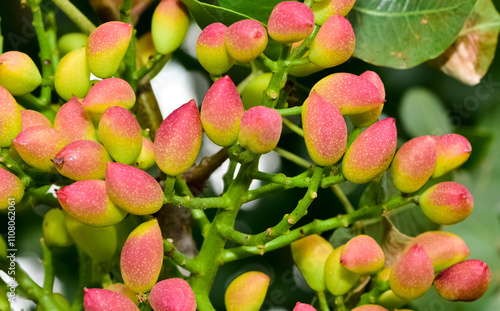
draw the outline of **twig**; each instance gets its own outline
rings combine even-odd
[[[43,252],[43,258],[42,262],[44,267],[44,278],[43,289],[46,294],[50,294],[53,293],[54,279],[54,274],[52,260],[52,252],[45,242],[43,237],[40,240]]]
[[[68,0],[52,0],[82,31],[88,35],[94,31],[96,27],[81,11]]]
[[[282,119],[283,124],[293,131],[294,132],[299,135],[303,137],[304,137],[304,133],[303,129],[302,129],[286,118],[284,116]]]

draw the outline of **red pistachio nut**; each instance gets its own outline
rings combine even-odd
[[[149,168],[155,164],[154,151],[154,145],[152,141],[145,137],[142,137],[142,146],[141,151],[138,157],[137,157],[132,165],[142,170],[145,170]]]
[[[113,21],[102,24],[90,34],[86,47],[87,62],[91,72],[96,76],[100,78],[107,78],[112,76],[118,69],[122,60],[126,53],[131,39],[133,29],[132,25],[117,21]]]
[[[121,271],[124,282],[132,291],[145,293],[150,290],[156,283],[161,269],[163,258],[163,240],[160,228],[155,218],[140,225],[130,233],[124,245],[121,253],[120,264]]]
[[[363,113],[359,114],[351,115],[349,116],[352,123],[356,126],[361,128],[369,126],[377,121],[383,109],[384,105],[383,103],[376,107]],[[385,98],[385,88],[383,83],[378,74],[372,71],[366,71],[358,77],[360,77],[370,81],[373,85],[377,87],[382,98]]]
[[[323,0],[325,1],[320,1],[312,3],[311,9],[314,13],[316,24],[323,25],[331,16],[336,15],[346,16],[352,8],[356,0]]]
[[[469,191],[463,186],[454,182],[442,182],[431,187],[424,192],[419,198],[419,202],[423,212],[429,219],[436,223],[444,225],[451,225],[465,220],[473,210],[474,204],[473,198]]]
[[[342,171],[345,178],[351,182],[360,184],[368,182],[372,180],[385,171],[388,167],[394,155],[397,145],[397,130],[395,125],[395,121],[392,117],[377,122],[371,126],[359,135],[346,152],[342,164]]]
[[[429,179],[432,175],[436,162],[436,144],[433,136],[423,136],[414,138],[403,144],[394,157],[390,172],[393,182],[397,189],[404,193],[411,193],[420,189]]]
[[[253,60],[259,56],[266,48],[268,41],[266,29],[258,20],[245,19],[237,22],[228,27],[225,36],[225,46],[230,56],[237,61],[245,63]]]
[[[0,211],[8,209],[12,205],[14,205],[20,202],[24,195],[24,186],[21,180],[15,175],[8,171],[4,169],[0,168],[0,180],[2,181],[0,184]]]
[[[196,46],[196,53],[200,63],[206,71],[213,75],[221,75],[230,69],[234,63],[234,61],[231,57],[226,49],[224,41],[227,27],[221,23],[213,23],[204,28],[198,38]]]
[[[314,14],[308,6],[300,2],[290,1],[285,1],[277,4],[272,11],[268,21],[268,30],[269,36],[277,42],[286,43],[292,43],[303,40],[313,32],[315,23],[314,22]]]
[[[120,293],[113,291],[105,289],[93,288],[89,289],[85,288],[84,301],[84,307],[85,311],[102,311],[106,310],[113,311],[139,311],[139,309],[134,302],[124,295]]]
[[[0,85],[0,148],[12,146],[12,140],[21,132],[22,128],[22,120],[20,110],[18,105],[13,96],[4,88]]]
[[[27,54],[16,51],[9,51],[0,55],[0,85],[9,91],[13,96],[19,96],[27,94],[35,90],[42,82],[42,78],[38,69],[34,62]]]
[[[282,127],[282,119],[280,114],[274,109],[262,106],[256,106],[246,111],[241,118],[238,140],[241,146],[257,154],[262,154],[270,152],[276,147],[281,135]]]
[[[54,78],[54,86],[60,97],[67,101],[69,101],[74,96],[80,98],[85,98],[91,87],[90,74],[90,70],[88,66],[85,47],[82,47],[69,53],[62,58],[56,70]]]
[[[189,26],[189,13],[187,8],[181,0],[162,0],[156,8],[153,14],[151,25],[151,33],[155,48],[161,54],[170,54],[180,47],[187,33]]]
[[[420,297],[426,293],[431,286],[434,278],[434,271],[431,259],[427,255],[423,247],[417,244],[409,248],[396,263],[391,272],[389,280],[392,291],[400,298],[408,300],[413,300]]]
[[[302,109],[302,121],[304,132],[304,138],[308,152],[311,158],[316,164],[325,166],[335,164],[342,156],[345,153],[347,141],[347,128],[343,117],[338,108],[325,100],[314,91],[313,91],[303,104]]]
[[[344,267],[340,262],[340,257],[345,245],[342,245],[333,251],[328,257],[325,263],[324,272],[325,283],[326,287],[330,293],[336,296],[343,295],[349,291],[358,280],[360,277],[360,275],[349,270]]]
[[[269,285],[270,279],[267,275],[261,272],[252,271],[243,274],[234,279],[229,285],[225,294],[225,303],[227,311],[259,310],[264,301],[267,291]]]
[[[240,121],[244,112],[244,108],[239,94],[233,82],[228,75],[216,80],[207,92],[202,103],[200,116],[203,128],[207,136],[216,144],[223,147],[229,146],[235,143],[238,138],[240,125]]]
[[[434,286],[439,295],[445,299],[451,301],[464,301],[468,302],[477,300],[485,293],[489,286],[491,279],[491,271],[487,264],[479,260],[466,260],[455,264],[440,272],[436,277],[434,281]]]
[[[52,124],[48,118],[42,114],[36,111],[26,109],[28,110],[21,110],[22,130],[24,130],[30,127],[35,126],[43,126],[52,127]]]
[[[316,311],[316,309],[312,306],[308,304],[297,302],[297,303],[292,311]]]
[[[368,304],[369,305],[365,305],[357,307],[351,310],[354,311],[388,311],[388,310],[378,305]]]
[[[180,278],[171,278],[158,282],[152,289],[150,293],[150,303],[154,311],[196,311],[197,307],[195,296],[192,289],[186,281]]]
[[[383,268],[385,259],[385,256],[381,248],[373,238],[367,235],[359,235],[348,241],[342,251],[340,258],[340,262],[344,267],[353,272],[363,275],[370,275],[375,273]]]
[[[89,116],[85,111],[82,105],[76,97],[72,97],[68,102],[61,106],[61,107],[57,113],[54,122],[54,128],[58,130],[72,142],[82,140],[88,140],[97,141],[95,129]]]
[[[446,134],[436,138],[437,159],[435,169],[432,177],[435,178],[439,177],[460,166],[467,161],[472,151],[470,143],[465,137],[457,134]]]
[[[156,135],[154,143],[154,154],[156,162],[161,170],[168,175],[176,176],[184,172],[193,165],[198,155],[201,145],[203,134],[199,111],[194,100],[191,100],[174,111],[163,121]]]

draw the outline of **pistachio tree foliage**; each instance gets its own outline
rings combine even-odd
[[[222,265],[286,247],[300,274],[293,282],[306,281],[311,300],[293,302],[295,310],[379,311],[405,308],[432,289],[448,301],[473,301],[482,297],[489,287],[492,272],[479,253],[468,259],[470,252],[464,240],[455,234],[438,230],[440,225],[452,225],[466,220],[474,208],[473,192],[446,177],[467,161],[473,150],[467,137],[451,133],[419,136],[405,142],[398,139],[397,120],[384,114],[385,84],[374,69],[358,74],[329,70],[355,57],[375,65],[406,69],[431,60],[434,66],[465,83],[476,85],[491,64],[497,40],[500,18],[490,0],[400,1],[347,0],[257,1],[140,0],[90,1],[103,23],[95,25],[70,0],[26,0],[21,3],[30,9],[40,51],[37,61],[21,51],[3,51],[3,39],[0,35],[0,210],[14,220],[22,212],[42,204],[48,207],[43,218],[43,284],[37,284],[6,252],[14,247],[10,235],[0,240],[0,268],[18,285],[13,294],[34,301],[38,310],[112,310],[199,311],[214,310],[214,283]],[[202,28],[196,42],[196,59],[213,82],[200,103],[189,97],[169,115],[162,117],[149,83],[184,42],[189,26]],[[222,298],[228,311],[261,310],[275,284],[266,271],[248,271],[228,281]],[[237,229],[235,223],[243,204],[258,200],[264,204],[270,196],[283,191],[298,193],[302,198],[285,208],[287,212],[261,233],[252,234]],[[78,287],[71,299],[54,292],[54,264],[61,248],[74,248],[78,257]],[[417,210],[436,226],[411,237],[401,234],[388,216],[409,208]],[[335,217],[303,221],[309,209],[318,209],[317,197],[336,195],[345,211]],[[259,160],[272,151],[301,171],[293,177],[259,170]],[[227,169],[221,181],[224,190],[217,194],[204,191],[206,181],[223,163]],[[70,33],[58,38],[56,11],[67,15],[82,33]],[[365,185],[358,207],[353,206],[340,184]],[[285,132],[307,151],[304,155],[283,149],[280,145]],[[218,151],[197,162],[204,139],[220,147]],[[1,288],[0,310],[7,310],[16,300]],[[301,79],[315,79],[303,98],[297,95]],[[383,223],[384,229],[375,234],[366,226],[370,221]],[[149,30],[139,37],[135,26],[146,19]],[[348,238],[334,238],[339,230],[348,231]],[[259,188],[251,187],[252,181],[261,181]]]

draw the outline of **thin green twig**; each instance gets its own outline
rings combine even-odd
[[[314,165],[310,162],[286,150],[279,147],[277,147],[273,150],[277,153],[282,157],[300,166],[307,168],[308,168]]]
[[[302,112],[302,106],[296,106],[296,107],[280,109],[277,109],[277,110],[280,114],[282,116],[296,115],[300,115]]]
[[[302,129],[286,118],[284,116],[282,119],[283,124],[293,131],[294,132],[300,136],[304,137],[304,133],[303,129]]]
[[[96,27],[79,9],[68,0],[52,0],[82,31],[88,35],[92,33],[96,28]]]
[[[41,238],[40,241],[42,247],[43,253],[43,261],[42,259],[44,270],[44,276],[43,289],[46,294],[50,294],[53,293],[54,279],[55,278],[53,268],[54,268],[52,262],[52,252],[45,242],[43,238]]]
[[[330,311],[330,308],[329,308],[325,293],[324,291],[318,291],[317,294],[320,306],[320,310],[323,311]]]

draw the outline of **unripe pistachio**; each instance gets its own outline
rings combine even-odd
[[[403,299],[394,294],[395,293],[391,290],[387,290],[377,299],[377,303],[382,306],[390,310],[394,310],[395,308],[399,308],[407,304],[409,301],[405,299]]]
[[[272,77],[272,73],[264,73],[257,77],[248,84],[241,93],[241,97],[244,108],[247,110],[253,107],[258,106],[262,104],[262,100],[264,97],[264,92],[267,88]]]
[[[0,211],[8,209],[12,204],[16,204],[20,202],[24,195],[24,186],[21,180],[17,176],[6,170],[0,167],[0,181],[1,179],[0,188]]]
[[[159,282],[151,289],[150,296],[150,303],[154,311],[196,311],[197,307],[195,296],[189,284],[184,280],[180,278],[171,278]]]
[[[191,100],[174,111],[163,121],[156,135],[154,143],[155,148],[154,153],[156,162],[160,169],[165,173],[173,176],[181,174],[194,164],[200,149],[203,135],[200,117],[195,101]]]
[[[377,121],[383,109],[384,105],[383,103],[376,107],[369,110],[363,113],[359,114],[351,115],[349,116],[352,123],[356,126],[361,128],[369,126]],[[385,88],[383,83],[378,74],[372,71],[366,71],[359,77],[364,78],[369,81],[375,86],[377,87],[382,98],[385,98]]]
[[[420,136],[412,139],[405,143],[397,152],[394,157],[390,172],[391,172],[392,181],[397,189],[404,193],[411,193],[420,189],[429,179],[432,175],[436,162],[436,144],[433,136]]]
[[[87,34],[81,33],[76,32],[74,33],[68,33],[62,36],[58,39],[58,47],[61,57],[62,57],[71,52],[72,51],[79,49],[86,46],[88,38]]]
[[[162,0],[155,9],[152,19],[151,30],[154,45],[159,54],[168,54],[173,52],[180,47],[187,33],[189,26],[189,14],[185,5],[179,0]]]
[[[489,286],[491,279],[491,271],[487,264],[479,260],[466,260],[455,264],[440,272],[436,277],[434,281],[434,286],[439,295],[445,299],[451,301],[464,301],[468,302],[477,300],[485,293]]]
[[[241,146],[257,154],[262,154],[270,152],[276,147],[281,135],[282,127],[282,119],[280,114],[274,109],[262,106],[256,106],[246,111],[241,118],[240,129],[238,139]]]
[[[150,59],[150,58],[155,56],[157,53],[156,49],[155,49],[153,41],[151,32],[148,32],[143,35],[137,40],[136,47],[136,51],[137,63],[138,67],[142,67],[146,65]]]
[[[22,130],[24,130],[30,127],[37,126],[41,126],[52,127],[52,124],[48,118],[42,114],[36,111],[32,110],[21,110]]]
[[[76,97],[72,97],[68,102],[61,106],[61,107],[57,113],[54,122],[54,128],[62,133],[69,141],[73,142],[81,140],[86,140],[97,141],[95,129],[89,116],[85,111],[81,104]]]
[[[78,247],[96,262],[108,262],[112,258],[116,251],[117,247],[117,234],[115,226],[97,227],[84,224],[70,216],[68,213],[65,213],[66,225],[69,233]]]
[[[266,48],[268,41],[266,29],[258,20],[245,19],[237,22],[228,27],[225,36],[225,46],[230,56],[237,61],[245,63],[253,60],[259,56]]]
[[[240,125],[240,121],[244,112],[244,108],[239,94],[234,84],[228,75],[216,80],[207,92],[202,103],[200,117],[204,131],[209,138],[216,144],[223,147],[229,146],[235,143],[238,138]]]
[[[343,115],[351,115],[366,112],[379,106],[385,102],[384,98],[377,87],[372,83],[366,79],[349,73],[336,73],[325,77],[319,81],[313,86],[312,90],[314,90],[320,95],[333,104],[337,106]]]
[[[69,143],[66,137],[60,132],[54,128],[43,126],[36,126],[34,127],[30,127],[18,134],[16,138],[12,141],[21,158],[29,165],[43,171],[51,173],[55,173],[55,170],[51,161],[62,148]]]
[[[84,301],[84,307],[85,311],[139,311],[139,309],[134,303],[134,302],[124,295],[120,293],[106,289],[92,288],[89,289],[85,288]]]
[[[112,76],[118,69],[122,60],[125,55],[130,43],[133,28],[131,24],[115,21],[102,24],[90,34],[86,47],[87,62],[91,72],[96,76],[100,78],[107,78]]]
[[[114,283],[104,288],[105,289],[120,293],[121,294],[125,296],[134,302],[134,304],[139,305],[139,303],[138,294],[133,291],[126,286],[125,284],[121,283]]]
[[[43,227],[43,233],[44,239],[46,244],[53,247],[65,247],[70,246],[74,244],[74,242],[68,231],[66,227],[66,223],[64,213],[59,208],[55,208],[50,210],[44,215],[42,229]]]
[[[106,194],[106,186],[104,180],[85,180],[78,181],[55,192],[63,209],[75,219],[85,224],[93,226],[109,226],[120,222],[128,213],[116,207]]]
[[[263,303],[266,295],[270,280],[270,278],[264,273],[255,271],[251,271],[243,274],[234,279],[229,285],[225,294],[225,303],[227,311],[258,311]]]
[[[311,9],[313,12],[315,17],[315,21],[317,25],[323,25],[331,16],[336,15],[346,16],[353,6],[356,0],[323,0],[325,1],[316,2],[312,4]]]
[[[115,106],[119,106],[127,109],[131,109],[135,103],[136,97],[134,91],[126,81],[118,78],[108,78],[110,79],[105,79],[98,82],[92,87],[82,103],[82,105],[95,122],[97,122],[106,109]]]
[[[367,235],[359,235],[348,241],[342,251],[340,258],[340,263],[350,271],[363,275],[370,275],[375,273],[383,268],[385,259],[385,255],[381,248],[373,238]]]
[[[316,164],[325,166],[335,164],[342,156],[346,150],[347,138],[347,128],[343,117],[338,108],[325,100],[313,90],[302,106],[302,121],[304,132],[304,138],[308,152],[311,158]]]
[[[142,139],[141,128],[135,117],[126,109],[118,106],[114,106],[107,109],[101,117],[98,128],[99,135],[104,146],[114,160],[121,163],[128,164],[132,164],[139,155],[142,147]]]
[[[345,154],[342,164],[342,171],[345,178],[354,183],[360,184],[368,182],[372,180],[385,171],[388,167],[394,155],[397,145],[397,130],[395,125],[395,121],[392,117],[377,122],[360,134],[351,145]]]
[[[135,167],[119,163],[109,162],[106,171],[106,187],[107,193],[110,198],[117,206],[134,215],[146,215],[156,213],[162,207],[164,199],[163,192],[158,182],[149,174]]]
[[[145,137],[142,137],[142,146],[141,151],[139,155],[135,160],[133,164],[133,166],[134,166],[142,170],[145,170],[149,168],[155,164],[154,151],[154,145],[152,141]]]
[[[473,198],[469,191],[463,186],[454,182],[442,182],[431,187],[424,192],[419,198],[419,202],[423,212],[429,219],[436,223],[444,225],[451,225],[462,221],[470,215],[474,206]]]
[[[311,44],[309,54],[309,59],[315,64],[321,67],[333,67],[341,64],[348,60],[352,55],[354,51],[355,43],[354,31],[349,21],[340,15],[334,15],[327,20],[321,27],[316,36]]]
[[[316,311],[316,309],[312,306],[308,304],[297,302],[297,303],[292,311]]]
[[[334,250],[331,244],[326,240],[317,234],[313,234],[292,243],[291,248],[293,259],[298,268],[301,272],[309,286],[316,291],[325,291],[325,278],[329,277],[325,275],[325,263],[330,255]]]
[[[333,251],[329,256],[326,261],[324,265],[324,275],[325,283],[326,287],[330,293],[337,296],[342,295],[348,292],[359,279],[360,275],[351,271],[345,268],[340,262],[340,257],[345,245],[342,245]]]
[[[0,86],[0,148],[12,146],[12,140],[21,132],[22,128],[22,120],[20,111],[19,107],[14,98],[6,89]]]
[[[351,310],[353,311],[388,311],[388,310],[378,305],[368,304],[366,305],[362,305]]]
[[[81,140],[70,143],[59,151],[52,161],[58,172],[62,175],[76,181],[91,179],[104,179],[107,162],[113,161],[104,147],[100,144],[96,142],[87,140]]]
[[[155,284],[158,278],[161,269],[163,258],[163,240],[161,231],[157,220],[154,219],[141,224],[131,232],[126,241],[121,252],[120,265],[122,275],[124,282],[132,291],[145,293],[150,290]]]
[[[437,159],[435,169],[432,177],[435,178],[439,177],[460,166],[467,161],[471,153],[472,149],[469,141],[463,136],[456,134],[446,134],[436,138]]]
[[[314,14],[308,6],[300,2],[290,1],[285,1],[277,4],[272,11],[268,21],[268,30],[269,36],[277,42],[286,43],[292,43],[303,40],[313,32],[315,23],[314,22]]]
[[[82,47],[69,53],[62,58],[57,68],[55,73],[54,86],[60,97],[67,101],[71,99],[74,96],[81,98],[85,97],[91,88],[90,75],[90,71],[87,64],[86,52],[84,47]]]
[[[0,55],[0,85],[9,91],[13,96],[19,96],[27,94],[35,90],[42,82],[42,78],[37,67],[31,58],[25,53],[14,51],[6,52]]]
[[[432,261],[436,273],[450,266],[467,258],[470,252],[465,243],[460,237],[452,233],[441,231],[430,231],[421,234],[414,238],[407,247],[408,248],[418,243],[425,251]]]
[[[196,46],[196,53],[200,63],[206,71],[213,75],[221,75],[230,69],[234,63],[234,61],[227,51],[224,43],[227,27],[221,23],[213,23],[204,28],[198,38]]]
[[[431,259],[428,256],[425,251],[420,245],[416,244],[409,248],[396,263],[391,273],[389,281],[392,291],[400,298],[409,300],[413,300],[424,295],[431,286],[434,278],[434,271]]]
[[[392,267],[385,267],[377,273],[377,279],[380,281],[384,281],[382,282],[388,281],[392,270]]]

